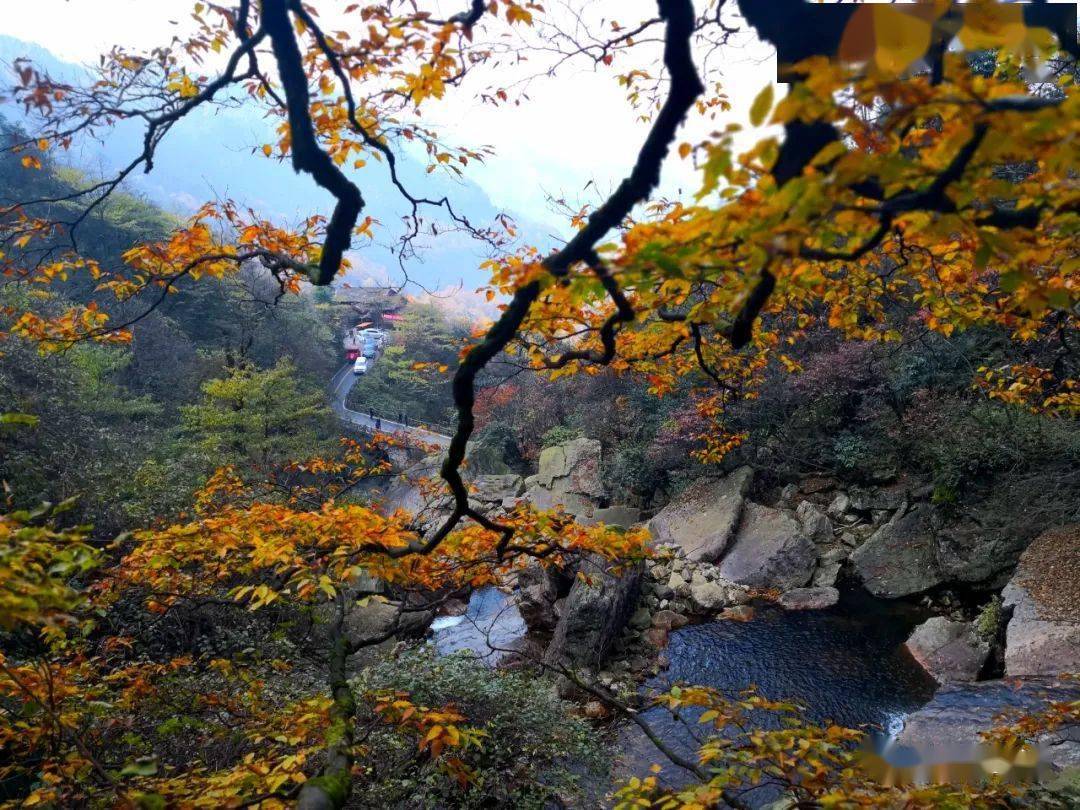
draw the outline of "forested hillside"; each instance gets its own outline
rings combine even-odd
[[[92,524],[101,538],[171,517],[190,507],[194,492],[216,468],[229,463],[264,463],[327,446],[338,436],[325,405],[324,387],[338,362],[337,317],[312,294],[280,300],[277,286],[265,273],[253,268],[235,278],[179,283],[175,292],[148,314],[100,299],[116,320],[133,319],[132,340],[122,345],[77,344],[59,353],[43,355],[31,344],[15,340],[4,341],[0,380],[5,412],[29,417],[11,416],[0,430],[0,473],[13,506],[22,508],[74,499],[74,515]],[[85,255],[109,269],[120,265],[122,254],[135,244],[163,237],[179,221],[141,198],[119,193],[84,223]],[[75,170],[50,166],[28,173],[14,154],[0,151],[0,205],[32,195],[61,197],[83,179]],[[92,288],[88,278],[74,274],[45,288],[9,284],[0,289],[5,313],[20,309],[46,313],[62,311],[70,301],[87,297]],[[1,135],[8,143],[22,136],[8,124]],[[233,410],[236,424],[222,423],[221,410]],[[59,203],[51,214],[61,217],[75,209]],[[244,436],[241,424],[259,435]]]
[[[261,145],[275,139],[274,124],[246,106],[234,103],[199,111],[179,124],[157,154],[154,173],[130,176],[130,188],[169,212],[188,216],[206,199],[229,197],[276,220],[295,223],[325,203],[323,193],[290,172],[279,172],[261,155]],[[471,293],[488,278],[478,265],[490,255],[485,247],[455,233],[457,226],[446,217],[430,216],[423,233],[414,241],[404,263],[392,235],[403,229],[402,219],[410,210],[385,175],[376,159],[352,169],[371,191],[369,213],[388,233],[369,242],[346,281],[402,284],[408,279],[427,289]],[[451,196],[458,211],[478,228],[499,227],[499,211],[474,182],[446,169],[427,175],[422,158],[405,151],[399,158],[401,178],[410,185],[424,183],[432,197]],[[122,169],[143,136],[134,122],[119,122],[104,141],[82,140],[63,158],[99,176]],[[9,79],[14,61],[29,56],[35,64],[68,81],[86,81],[90,75],[84,67],[66,62],[40,47],[0,34],[0,69]],[[528,244],[545,246],[550,241],[545,228],[527,216],[514,216],[514,228]],[[0,113],[16,124],[26,122],[24,109],[0,99]],[[204,149],[207,140],[220,144],[221,149]]]

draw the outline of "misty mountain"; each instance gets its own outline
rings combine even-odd
[[[153,172],[134,176],[125,188],[171,211],[186,215],[208,200],[230,198],[279,223],[293,223],[313,213],[331,214],[333,199],[307,176],[294,174],[290,163],[264,157],[260,146],[276,142],[275,121],[245,107],[198,108],[173,128],[157,150]],[[353,269],[345,280],[351,284],[387,280],[400,283],[404,276],[394,247],[405,227],[401,219],[411,209],[391,183],[385,165],[371,159],[366,167],[351,172],[367,203],[364,214],[373,216],[383,226],[375,231],[377,242],[352,252]],[[408,258],[405,269],[410,280],[425,288],[447,290],[457,287],[468,293],[487,281],[487,273],[477,268],[491,249],[463,233],[450,232],[442,211],[427,211],[424,217],[435,222],[440,234],[417,240],[417,256]],[[428,175],[423,158],[398,152],[399,171],[407,188],[428,197],[448,196],[457,211],[479,227],[490,226],[500,212],[477,184],[435,172]],[[131,120],[74,145],[66,157],[69,164],[95,176],[112,174],[141,151],[143,128]],[[23,56],[56,78],[75,83],[86,80],[86,69],[61,59],[37,45],[0,34],[0,88],[11,83],[10,64]],[[551,242],[541,227],[507,211],[517,222],[520,237],[536,245]],[[0,113],[33,132],[33,120],[8,100],[0,105]]]

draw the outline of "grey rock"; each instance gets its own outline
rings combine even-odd
[[[515,596],[518,609],[527,627],[532,631],[552,632],[557,624],[558,618],[556,603],[561,595],[570,587],[570,577],[549,567],[536,564],[527,567],[518,572],[516,592]]]
[[[835,497],[827,508],[827,514],[834,519],[838,520],[844,516],[851,508],[851,501],[848,495],[843,492],[839,492]]]
[[[400,613],[396,604],[375,599],[369,599],[366,603],[353,605],[345,615],[345,630],[347,638],[362,645],[368,640],[377,639],[393,631],[393,638],[419,638],[424,634],[436,615],[433,610],[416,610]]]
[[[719,566],[720,575],[730,581],[756,588],[777,588],[784,591],[803,586],[810,581],[816,562],[816,550],[798,522],[785,512],[749,502],[744,505],[743,514],[732,546],[724,556]]]
[[[809,610],[824,609],[835,605],[839,599],[839,593],[835,587],[808,587],[793,589],[782,594],[779,601],[782,607],[789,610]]]
[[[753,471],[747,467],[741,467],[722,479],[704,478],[698,479],[653,517],[648,526],[654,540],[659,543],[674,545],[682,549],[689,560],[715,560],[726,550],[738,525],[746,494],[753,477]]]
[[[860,544],[871,537],[879,527],[874,526],[870,524],[859,524],[851,527],[851,531],[856,537]],[[858,521],[859,519],[853,515],[849,515],[844,519]]]
[[[640,564],[623,570],[619,575],[613,574],[599,557],[590,556],[583,559],[580,570],[585,576],[576,578],[567,597],[551,642],[545,654],[545,661],[568,666],[597,666],[601,664],[633,614],[638,600],[643,568]]]
[[[851,554],[851,561],[855,572],[870,592],[879,597],[894,598],[922,592],[942,583],[945,579],[937,563],[935,540],[929,525],[928,509],[921,505],[907,514],[897,514]]]
[[[945,684],[938,689],[929,703],[906,717],[904,727],[894,743],[901,747],[915,749],[924,763],[940,763],[973,761],[973,747],[980,743],[979,734],[1002,724],[998,716],[1006,712],[1025,714],[1044,710],[1049,701],[1070,701],[1080,699],[1080,687],[1051,679],[1032,678],[1018,682],[1014,680]],[[1065,767],[1075,763],[1080,744],[1064,741],[1061,734],[1043,735],[1041,755],[1048,766]]]
[[[669,578],[672,572],[671,566],[661,563],[656,563],[651,566],[650,570],[650,574],[655,580],[664,581]]]
[[[615,505],[610,507],[596,509],[586,519],[581,521],[585,525],[591,525],[599,523],[624,529],[629,529],[641,520],[641,510],[633,507],[622,505]]]
[[[1016,584],[1010,583],[1003,592],[1003,601],[1006,607],[1013,607],[1013,613],[1006,630],[1005,668],[1007,676],[1049,675],[1080,670],[1080,622],[1046,621],[1040,619],[1036,601],[1026,589]]]
[[[579,438],[543,450],[540,456],[537,474],[525,480],[526,496],[530,502],[539,509],[549,509],[560,505],[576,517],[592,518],[597,508],[595,503],[606,495],[601,475],[601,446],[598,440]]]
[[[819,556],[819,564],[825,564],[842,563],[848,559],[850,552],[847,548],[840,546],[834,546],[823,551]]]
[[[818,567],[815,571],[812,580],[813,587],[834,587],[838,579],[842,566],[842,562],[823,562],[819,561]]]
[[[907,648],[928,673],[941,683],[975,681],[990,652],[990,644],[980,637],[972,623],[952,620],[939,616],[928,620],[916,628],[906,643]]]
[[[1013,577],[1002,593],[1003,607],[1013,609],[1006,630],[1005,670],[1008,676],[1022,677],[1080,671],[1080,547],[1075,526],[1063,529],[1047,531],[1035,539],[1024,553]],[[1050,599],[1042,598],[1039,594],[1046,594]]]
[[[524,482],[521,476],[512,474],[498,475],[477,475],[471,482],[473,490],[472,497],[480,501],[493,503],[500,502],[510,498],[515,498],[524,492]]]
[[[674,589],[669,584],[667,580],[654,583],[654,592],[661,602],[672,599],[675,594]]]
[[[597,439],[578,438],[542,450],[538,463],[537,484],[547,489],[553,490],[559,488],[593,497],[602,497],[605,493],[600,471],[601,445]]]
[[[797,485],[793,484],[787,484],[782,490],[780,494],[780,502],[786,506],[793,506],[796,498],[799,493],[799,489]]]
[[[677,597],[685,598],[690,596],[690,585],[681,573],[676,572],[672,574],[668,582],[668,586]]]
[[[689,618],[684,615],[668,609],[662,609],[655,614],[652,618],[652,626],[661,628],[668,631],[682,627],[689,623]]]
[[[830,519],[812,503],[808,501],[803,501],[798,506],[795,513],[806,534],[814,543],[821,544],[831,542],[833,535],[833,527]]]
[[[828,491],[832,489],[836,486],[836,480],[825,477],[810,477],[803,480],[800,484],[800,490],[806,494],[811,494]]]
[[[696,572],[690,584],[690,593],[692,602],[700,611],[713,612],[734,604],[738,604],[745,594],[745,590],[734,583],[716,579],[707,579],[700,572]]]
[[[634,628],[640,630],[644,629],[652,625],[652,615],[650,611],[647,607],[640,607],[634,612],[629,621],[629,625]]]
[[[893,489],[866,489],[853,487],[848,492],[850,510],[862,512],[871,512],[876,510],[889,511],[894,511],[903,507],[907,500],[907,494],[905,490]]]
[[[1007,580],[1009,572],[1014,568],[1032,536],[1015,531],[1015,527],[982,526],[973,523],[949,526],[937,532],[937,557],[944,574],[950,580],[969,583],[984,583],[994,587],[1001,587]]]

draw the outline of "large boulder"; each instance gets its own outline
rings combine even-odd
[[[908,493],[904,488],[872,489],[853,487],[848,490],[849,508],[854,511],[869,513],[879,511],[895,511],[904,507],[908,500]]]
[[[981,637],[972,623],[952,620],[941,616],[931,618],[916,628],[906,643],[907,648],[924,669],[940,683],[975,681],[989,654],[990,648],[989,642]]]
[[[839,546],[828,549],[819,556],[817,566],[811,584],[816,587],[835,587],[842,567],[848,556],[849,552],[845,547]]]
[[[402,611],[395,603],[378,599],[366,599],[352,603],[345,614],[343,629],[347,638],[359,646],[405,638],[421,638],[435,618],[435,611],[421,609],[424,600],[420,597],[407,600],[407,610]],[[323,611],[318,618],[328,627],[333,626],[335,619],[331,611]]]
[[[1025,547],[1031,539],[1031,535],[1016,531],[1014,526],[994,526],[987,520],[980,519],[979,523],[972,521],[944,527],[937,532],[937,559],[944,576],[951,581],[978,584],[994,589],[999,588],[1007,581],[1009,573],[1016,564]]]
[[[537,474],[525,479],[526,497],[537,509],[549,509],[560,505],[569,513],[579,517],[590,517],[606,495],[601,474],[601,443],[595,439],[579,438],[544,449],[540,455]]]
[[[519,612],[527,627],[532,631],[550,633],[554,631],[558,618],[556,603],[560,597],[565,596],[571,585],[571,577],[549,566],[533,564],[518,572],[516,585],[515,598]]]
[[[1005,585],[1027,547],[1041,532],[1077,520],[1071,516],[1075,509],[1056,487],[1037,483],[1042,480],[1037,477],[1030,480],[1006,479],[997,483],[982,499],[966,501],[963,516],[936,527],[938,561],[943,573],[949,580],[973,584],[987,590],[998,590]]]
[[[929,703],[906,717],[903,729],[896,739],[895,746],[914,749],[922,762],[960,762],[973,760],[972,750],[980,741],[979,733],[1003,724],[999,716],[1004,713],[1030,714],[1044,710],[1050,701],[1070,701],[1080,699],[1080,688],[1074,683],[1057,682],[1049,679],[1032,679],[1019,682],[1013,680],[947,684],[939,688]],[[1080,745],[1075,739],[1077,729],[1045,735],[1040,739],[1042,756],[1051,766],[1064,767],[1077,764]]]
[[[798,522],[786,512],[746,501],[733,543],[719,564],[719,573],[724,578],[753,588],[777,588],[783,591],[801,587],[808,583],[814,571],[817,556],[815,547]]]
[[[723,478],[701,478],[694,482],[651,519],[648,526],[654,540],[658,543],[679,546],[691,561],[713,561],[719,558],[728,547],[739,524],[746,495],[753,478],[753,470],[748,467],[741,467]]]
[[[609,507],[595,509],[579,521],[584,525],[602,524],[627,530],[641,521],[641,510],[627,505],[614,505]]]
[[[635,611],[640,591],[643,568],[641,564],[625,568],[615,574],[604,561],[597,557],[590,556],[583,559],[580,569],[567,597],[550,644],[545,654],[545,661],[555,665],[598,667]]]
[[[1080,524],[1047,531],[1034,540],[1023,554],[1013,577],[1002,593],[1004,606],[1013,610],[1006,631],[1005,669],[1008,676],[1050,675],[1080,671]]]
[[[852,553],[851,562],[856,573],[870,592],[879,597],[896,598],[925,591],[942,583],[945,579],[937,562],[935,538],[929,524],[929,508],[919,506],[907,513],[898,513]]]

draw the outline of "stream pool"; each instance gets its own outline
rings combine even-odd
[[[904,716],[930,701],[937,686],[902,645],[915,625],[927,617],[923,611],[905,604],[878,600],[861,591],[847,591],[834,608],[812,611],[788,611],[772,605],[759,605],[751,621],[716,621],[687,626],[671,633],[666,655],[671,666],[642,686],[646,690],[663,690],[678,682],[707,685],[733,696],[753,685],[766,697],[793,702],[805,707],[808,720],[867,728],[879,749],[902,729]],[[492,588],[473,593],[466,616],[446,620],[434,630],[436,646],[445,653],[468,648],[494,664],[500,655],[498,648],[509,647],[526,629],[510,597]],[[665,766],[665,760],[635,725],[618,727],[619,774],[646,774],[652,762]],[[663,710],[653,708],[644,715],[670,744],[688,754],[695,746],[689,730],[695,723],[679,723]],[[668,763],[661,772],[661,778],[679,783],[686,776]]]

